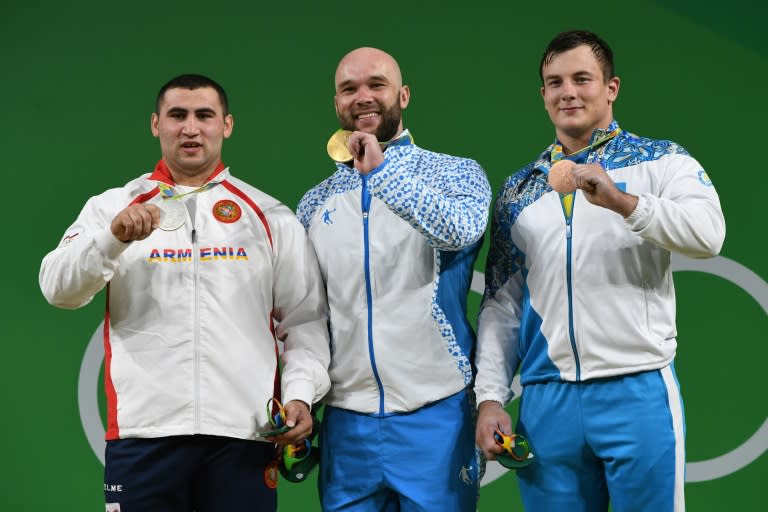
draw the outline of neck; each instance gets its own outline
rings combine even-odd
[[[179,185],[197,187],[204,185],[212,173],[207,173],[206,175],[190,177],[172,172],[172,176],[175,183]]]
[[[171,176],[176,184],[187,186],[199,187],[205,184],[214,172],[218,164],[209,169],[199,170],[195,171],[189,170],[186,171],[174,169],[168,166]]]
[[[594,130],[586,134],[573,136],[566,133],[558,133],[557,138],[563,146],[563,153],[568,155],[588,146]]]
[[[604,126],[598,126],[588,131],[581,133],[574,133],[570,134],[565,132],[557,131],[556,133],[558,140],[563,147],[563,151],[567,156],[582,149],[588,146],[591,142],[592,137],[596,130],[602,129],[605,130],[611,124],[609,123]]]

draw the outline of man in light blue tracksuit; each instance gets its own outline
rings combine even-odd
[[[474,334],[466,318],[466,302],[475,260],[486,225],[492,193],[484,172],[476,161],[427,151],[415,145],[411,134],[403,128],[401,112],[408,104],[411,91],[403,84],[399,68],[392,56],[374,48],[357,48],[342,59],[335,74],[335,107],[342,126],[350,132],[345,144],[350,159],[336,164],[336,172],[307,193],[296,210],[315,248],[328,293],[332,339],[331,390],[327,396],[321,440],[322,461],[319,482],[322,506],[325,511],[351,511],[454,512],[474,510],[478,491],[478,462],[475,449],[472,410],[467,391],[473,380]]]
[[[614,511],[684,511],[684,412],[673,364],[676,348],[675,299],[669,253],[708,258],[719,253],[726,231],[717,193],[702,166],[681,147],[670,141],[646,139],[620,129],[611,109],[620,89],[609,46],[592,32],[570,31],[553,38],[541,61],[542,96],[556,133],[556,140],[533,162],[507,180],[499,194],[493,215],[491,247],[486,268],[486,289],[479,319],[476,390],[479,407],[476,441],[490,459],[500,452],[493,439],[494,428],[511,432],[510,418],[501,407],[511,399],[510,384],[519,367],[523,387],[518,431],[527,437],[536,456],[534,464],[517,471],[525,509],[539,511],[606,511],[610,502]],[[550,167],[560,159],[572,159],[575,192],[558,193],[547,184]]]

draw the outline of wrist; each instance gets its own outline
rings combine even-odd
[[[637,196],[623,192],[620,192],[619,199],[614,210],[621,215],[625,219],[630,216],[637,206],[639,199]]]
[[[478,406],[478,411],[485,411],[492,410],[503,409],[502,405],[499,401],[491,400],[486,400],[481,402]]]

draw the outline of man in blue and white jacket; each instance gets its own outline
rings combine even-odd
[[[471,408],[466,390],[473,380],[472,360],[475,336],[466,318],[466,300],[476,257],[486,225],[492,194],[484,172],[474,160],[430,152],[414,145],[411,134],[403,128],[401,112],[409,103],[410,89],[403,85],[399,67],[391,56],[374,48],[361,48],[348,53],[337,67],[335,105],[342,127],[351,132],[346,143],[351,159],[337,164],[337,171],[302,197],[297,213],[315,247],[327,291],[330,310],[331,344],[331,389],[326,397],[321,443],[320,495],[324,511],[378,511],[382,510],[459,512],[475,509],[478,479]]]
[[[479,319],[476,390],[479,407],[476,441],[490,459],[502,450],[493,440],[494,429],[512,432],[510,419],[502,407],[512,399],[511,382],[519,367],[523,387],[518,431],[528,437],[536,456],[534,464],[517,471],[525,509],[538,511],[607,510],[610,500],[614,510],[684,510],[684,413],[673,365],[676,348],[675,298],[670,261],[672,251],[692,257],[710,257],[719,253],[726,229],[717,194],[701,165],[674,142],[642,138],[622,130],[613,118],[612,106],[619,92],[619,79],[614,75],[612,51],[604,41],[590,32],[572,31],[558,35],[549,45],[541,62],[542,96],[558,139],[532,163],[506,180],[494,210],[491,245],[486,268],[486,289]],[[551,189],[546,178],[554,161],[572,159],[576,192],[561,194]]]

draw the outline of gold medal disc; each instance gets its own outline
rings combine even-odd
[[[348,130],[339,129],[331,136],[327,144],[327,152],[331,159],[337,162],[347,162],[353,160],[353,155],[348,151],[347,143],[349,136],[352,132]]]

